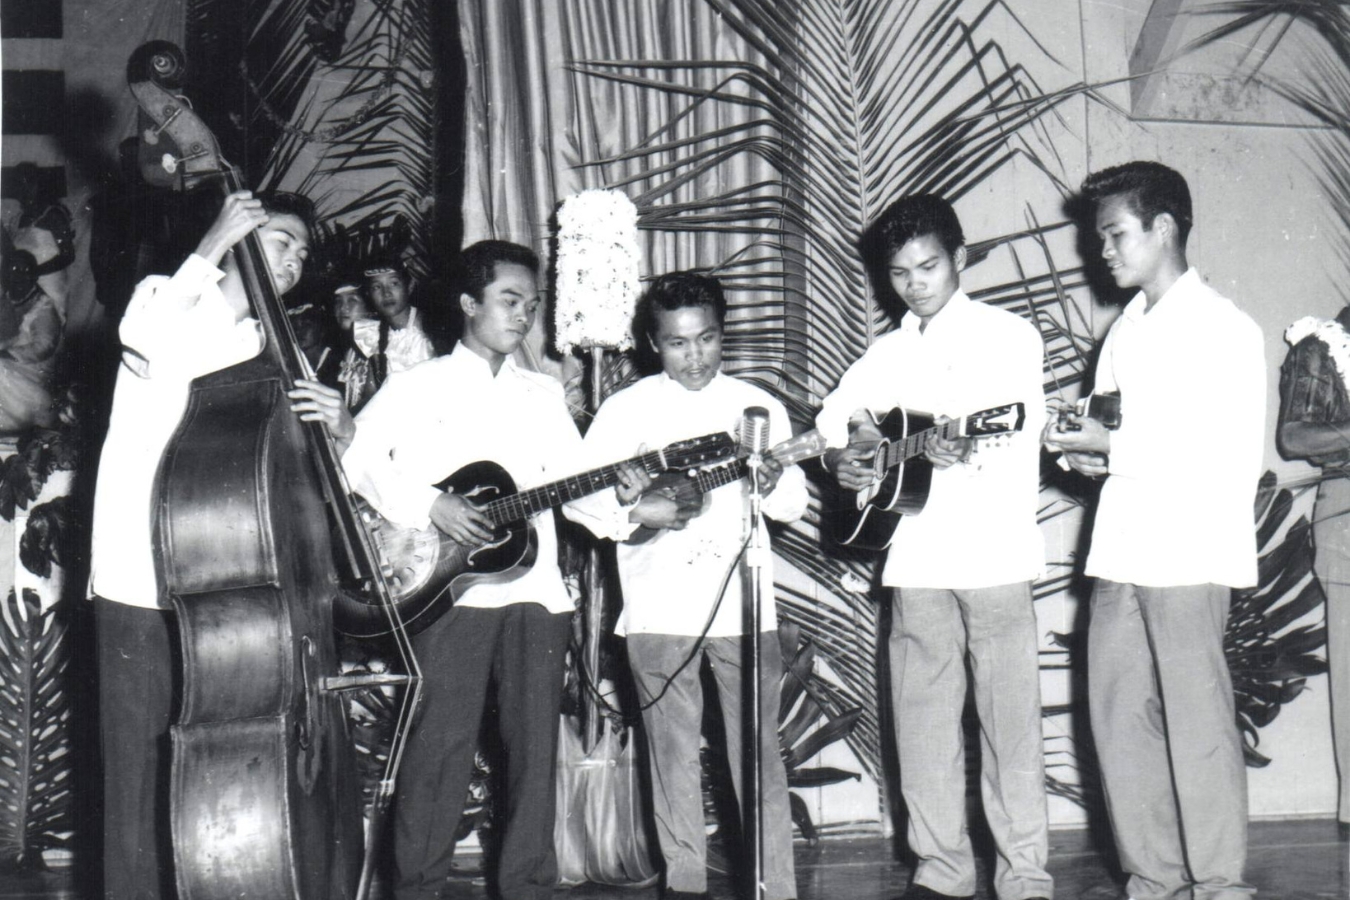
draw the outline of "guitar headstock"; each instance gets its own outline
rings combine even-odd
[[[660,453],[662,468],[668,470],[688,469],[726,460],[735,456],[738,446],[729,433],[721,432],[676,442],[665,447]]]
[[[988,409],[968,415],[962,419],[961,435],[967,437],[985,437],[1010,434],[1020,431],[1025,421],[1025,411],[1023,403],[1018,402]]]
[[[777,444],[768,451],[778,462],[785,466],[823,455],[827,448],[824,436],[816,429],[812,429]]]

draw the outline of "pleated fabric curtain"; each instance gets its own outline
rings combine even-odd
[[[716,270],[732,293],[732,336],[737,319],[762,318],[764,297],[755,291],[753,259],[765,231],[777,228],[771,201],[762,216],[746,218],[757,197],[778,195],[780,176],[749,141],[733,148],[720,145],[724,136],[754,120],[758,110],[740,100],[747,93],[734,76],[746,64],[765,63],[705,0],[461,0],[461,29],[467,64],[465,191],[463,205],[465,243],[490,237],[512,240],[546,251],[556,205],[583,188],[615,187],[627,193],[639,209],[644,277],[679,269],[698,268]],[[614,76],[650,79],[664,85],[624,84]],[[596,62],[628,62],[627,66],[595,66]]]

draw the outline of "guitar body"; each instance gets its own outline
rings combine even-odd
[[[901,516],[919,514],[926,504],[932,481],[932,464],[923,456],[916,456],[884,469],[881,481],[869,491],[862,491],[852,495],[852,503],[843,504],[837,518],[839,543],[846,546],[875,550],[886,549],[890,544]],[[877,452],[879,459],[884,458],[887,447],[934,425],[934,417],[928,414],[895,408],[879,420],[872,418],[883,436]]]
[[[386,578],[406,627],[415,634],[444,614],[469,588],[477,584],[509,582],[526,574],[537,557],[537,536],[528,519],[499,528],[493,542],[472,548],[451,540],[432,524],[422,529],[402,527],[379,516],[364,505],[363,513],[378,553],[386,568]],[[516,484],[503,467],[491,461],[480,461],[464,466],[436,485],[481,505],[516,493]],[[389,625],[379,609],[348,602],[342,606],[344,632],[360,637],[386,633]]]
[[[702,505],[705,491],[700,487],[696,472],[668,472],[657,475],[647,493],[662,493],[682,506]],[[639,525],[623,543],[631,545],[647,543],[661,534],[664,529]]]
[[[506,469],[488,460],[465,465],[434,487],[457,494],[472,502],[496,526],[493,541],[472,548],[452,541],[433,525],[420,529],[402,527],[386,520],[362,500],[356,503],[380,563],[393,605],[408,632],[417,633],[439,618],[470,588],[477,584],[510,582],[524,575],[534,565],[538,552],[538,539],[530,520],[533,515],[619,483],[618,463],[519,492]],[[727,433],[713,433],[647,452],[626,462],[642,466],[648,472],[681,470],[730,458],[737,447]],[[344,593],[335,602],[335,617],[340,630],[354,637],[367,638],[388,634],[394,627],[386,610]]]

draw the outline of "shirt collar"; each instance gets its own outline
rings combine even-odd
[[[659,375],[662,390],[668,391],[682,395],[698,395],[710,391],[727,377],[720,368],[709,382],[701,391],[691,391],[685,387],[663,370]]]
[[[958,288],[939,312],[933,316],[923,334],[931,334],[933,328],[937,327],[941,331],[946,327],[946,323],[959,319],[963,313],[973,302],[965,292]],[[920,334],[920,317],[907,312],[901,319],[900,329],[916,335]]]
[[[1146,311],[1150,315],[1156,315],[1160,309],[1170,310],[1177,305],[1177,298],[1185,296],[1203,285],[1197,270],[1192,265],[1173,283],[1153,307],[1152,311],[1147,311],[1147,297],[1142,290],[1126,305],[1122,315],[1136,320],[1144,318]]]
[[[489,363],[486,359],[459,341],[452,350],[449,356],[452,365],[467,376],[491,381],[496,377],[506,376],[515,377],[519,370],[511,355],[506,356],[495,377]]]

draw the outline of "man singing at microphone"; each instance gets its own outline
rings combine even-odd
[[[743,802],[741,735],[750,728],[742,709],[743,571],[741,551],[747,535],[748,484],[743,481],[720,486],[700,499],[675,496],[675,491],[657,486],[628,508],[611,496],[594,495],[575,504],[602,520],[580,519],[599,535],[619,541],[617,555],[624,605],[617,630],[627,635],[628,657],[642,705],[652,771],[653,809],[665,870],[665,899],[707,897],[705,824],[699,751],[703,701],[699,672],[705,659],[716,681],[725,727],[728,760],[738,798]],[[742,430],[766,438],[764,421],[740,422],[751,408],[767,409],[767,431],[778,441],[792,436],[785,407],[765,390],[720,372],[726,301],[717,279],[689,271],[658,276],[638,302],[636,330],[659,356],[663,370],[613,395],[602,405],[585,438],[587,455],[594,460],[611,459],[711,432]],[[782,670],[770,572],[761,576],[759,633],[763,872],[766,900],[787,900],[796,896],[787,781],[776,737]],[[801,517],[808,500],[803,472],[764,453],[759,470],[763,513],[782,522]]]

